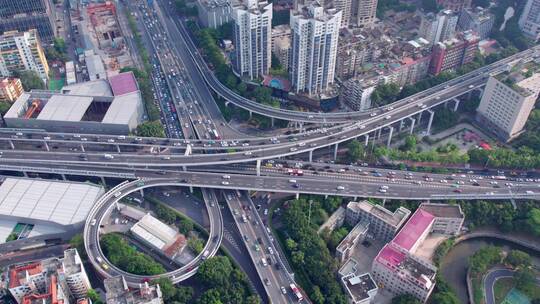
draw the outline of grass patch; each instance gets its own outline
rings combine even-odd
[[[515,284],[513,278],[502,278],[498,280],[497,280],[494,286],[495,303],[498,304],[498,303],[502,303],[511,289],[513,288]]]
[[[483,304],[485,303],[483,286],[482,281],[482,277],[480,276],[481,277],[476,277],[472,278],[473,295],[474,301],[477,304]]]

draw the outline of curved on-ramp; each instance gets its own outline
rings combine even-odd
[[[149,276],[132,274],[118,268],[108,261],[103,253],[99,244],[99,228],[105,215],[109,213],[119,200],[129,194],[148,187],[167,186],[182,186],[182,184],[166,179],[154,179],[150,180],[142,179],[138,179],[134,181],[125,181],[111,189],[99,198],[97,202],[90,211],[85,225],[83,234],[85,249],[92,265],[100,275],[107,278],[120,275],[124,276],[127,284],[131,287],[138,287],[140,283],[147,281],[165,277],[170,279],[174,283],[180,282],[190,277],[196,273],[199,265],[207,258],[215,255],[219,248],[223,237],[223,227],[222,216],[217,203],[211,204],[205,199],[210,221],[210,228],[209,237],[205,246],[201,253],[194,259],[190,262],[182,267],[173,271],[162,274]],[[97,221],[92,225],[93,218]],[[98,256],[102,261],[98,262]],[[117,195],[118,191],[122,194]]]

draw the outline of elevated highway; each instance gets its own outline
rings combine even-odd
[[[116,205],[119,200],[129,194],[148,187],[165,186],[182,186],[173,179],[143,179],[145,178],[132,181],[126,181],[116,186],[103,195],[93,207],[90,212],[84,227],[84,244],[89,260],[98,273],[105,278],[121,275],[125,277],[127,284],[131,287],[138,287],[143,282],[163,277],[169,278],[173,283],[177,283],[186,279],[195,274],[199,266],[207,257],[211,257],[218,251],[223,235],[223,225],[221,213],[214,193],[206,194],[205,201],[210,221],[210,227],[209,238],[202,252],[194,259],[182,267],[170,272],[158,275],[149,276],[132,274],[118,268],[108,261],[103,252],[99,244],[100,228],[104,219]],[[96,221],[92,225],[94,218]]]

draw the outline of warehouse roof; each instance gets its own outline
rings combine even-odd
[[[65,182],[44,180],[15,178],[7,178],[0,186],[0,215],[17,217],[28,218],[53,222],[63,225],[67,225],[85,221],[89,211],[103,191],[102,187],[84,183]]]
[[[102,123],[121,124],[127,124],[132,118],[134,113],[133,109],[136,109],[138,104],[141,103],[141,97],[139,91],[134,92],[115,97],[102,120]]]
[[[132,225],[131,231],[137,235],[145,240],[153,246],[160,249],[164,249],[165,246],[174,242],[178,234],[178,232],[170,227],[149,214],[147,214],[133,226]]]
[[[108,81],[104,79],[97,80],[78,83],[62,87],[62,91],[64,94],[75,95],[100,96],[112,96],[112,92]]]
[[[57,95],[53,95],[48,101],[39,115],[38,115],[37,119],[46,120],[69,121],[80,121],[92,102],[93,98],[85,96]]]

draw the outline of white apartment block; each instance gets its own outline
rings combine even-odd
[[[422,16],[421,22],[419,30],[419,35],[430,43],[430,45],[450,39],[454,37],[456,30],[456,28],[459,18],[458,14],[450,10],[444,10],[437,14],[429,13]]]
[[[501,74],[494,77],[490,77],[485,88],[480,104],[477,110],[476,120],[494,133],[503,140],[508,141],[518,136],[522,131],[538,97],[540,90],[540,73],[535,73],[531,77],[525,78],[520,74],[515,77],[507,75]]]
[[[33,29],[25,32],[12,31],[6,32],[0,36],[0,76],[6,77],[11,76],[14,71],[19,70],[31,70],[37,72],[40,77],[47,82],[49,69],[47,61],[36,30]]]
[[[362,27],[371,27],[375,21],[376,17],[376,12],[377,8],[378,0],[350,0],[352,1],[351,5],[350,22],[348,22],[352,25]]]
[[[282,67],[287,71],[288,71],[289,64],[291,51],[291,30],[289,25],[280,25],[272,28],[272,51],[278,59]]]
[[[351,21],[352,15],[352,8],[353,2],[351,1],[358,1],[356,0],[334,0],[333,3],[333,7],[338,10],[342,12],[341,27],[346,29],[349,25]]]
[[[341,12],[334,9],[325,9],[316,3],[312,3],[307,7],[301,7],[299,10],[291,11],[290,24],[292,31],[292,50],[290,66],[290,77],[295,93],[306,93],[310,96],[315,96],[325,92],[334,82],[334,78],[339,32],[342,17]]]
[[[57,294],[53,295],[58,298],[62,298],[66,304],[73,303],[80,299],[84,299],[91,286],[79,255],[76,249],[69,249],[64,252],[64,258],[51,258],[21,266],[13,266],[8,271],[7,277],[9,281],[8,288],[11,294],[19,304],[35,297],[52,296],[53,291],[56,289]]]
[[[369,222],[369,233],[379,240],[386,242],[390,241],[395,236],[397,232],[406,221],[411,212],[407,209],[403,207],[399,207],[396,211],[392,212],[379,205],[374,205],[366,201],[362,201],[358,202],[349,202],[347,206],[345,221],[350,225],[353,226],[360,222]]]
[[[236,72],[242,77],[247,77],[254,79],[269,73],[271,62],[271,47],[272,31],[271,27],[272,21],[272,4],[267,2],[259,2],[256,0],[247,0],[246,3],[238,3],[233,6],[232,18],[234,22],[234,40],[235,52],[233,60],[233,65]]]
[[[375,89],[378,83],[375,79],[370,79],[366,80],[358,78],[351,78],[343,83],[343,91],[340,97],[342,101],[346,104],[352,109],[356,111],[365,111],[371,108],[371,95]]]
[[[520,28],[524,35],[534,40],[538,40],[540,37],[540,0],[527,0],[525,7],[521,16],[518,22]]]

